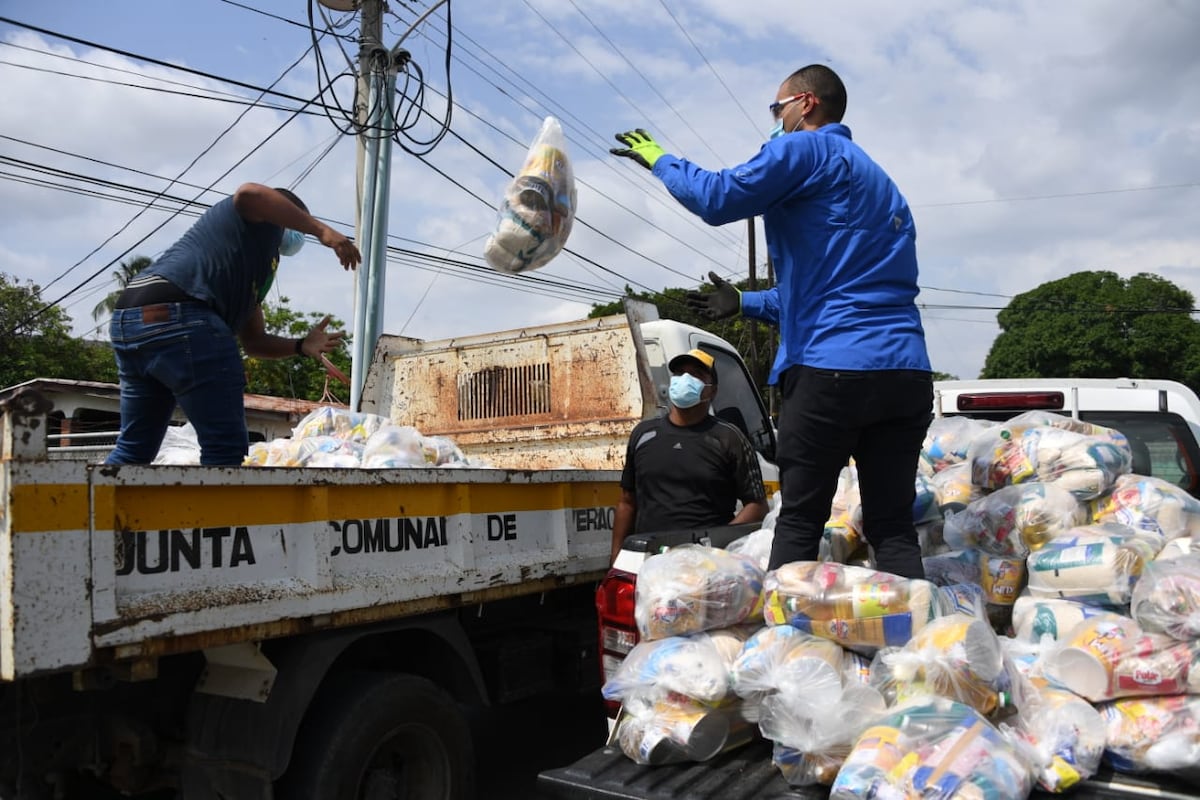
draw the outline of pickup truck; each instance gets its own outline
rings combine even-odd
[[[170,792],[181,800],[403,797],[444,800],[474,797],[476,762],[467,711],[562,690],[595,691],[600,686],[593,595],[608,567],[612,524],[627,436],[638,421],[664,408],[669,358],[698,346],[714,354],[722,374],[720,414],[742,425],[767,463],[773,458],[774,429],[735,347],[702,330],[658,318],[653,306],[632,303],[623,315],[433,342],[383,335],[368,371],[360,410],[454,441],[469,460],[464,468],[321,469],[297,467],[111,466],[47,454],[48,398],[35,391],[17,391],[0,406],[0,797],[33,800]]]
[[[1134,472],[1162,478],[1198,495],[1200,488],[1200,399],[1188,388],[1174,381],[1118,379],[1011,379],[935,382],[935,416],[961,415],[1002,421],[1022,412],[1041,409],[1114,428],[1128,436],[1134,453]],[[602,746],[572,764],[542,772],[537,779],[542,795],[567,800],[736,800],[828,797],[827,787],[790,787],[771,761],[771,743],[761,739],[704,762],[642,767],[625,756],[617,746]],[[675,546],[704,542],[722,548],[755,526],[641,534],[629,537],[596,594],[602,669],[606,681],[639,639],[634,617],[637,574],[642,563],[652,555]],[[1099,773],[1072,790],[1071,795],[1083,798],[1196,798],[1196,788],[1166,775],[1137,776],[1115,773],[1103,764]],[[610,703],[609,714],[614,719],[619,709]],[[1053,796],[1035,790],[1034,797]]]

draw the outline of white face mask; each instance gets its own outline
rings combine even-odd
[[[284,229],[279,249],[280,256],[293,256],[300,251],[305,241],[304,235],[297,231],[289,229]]]

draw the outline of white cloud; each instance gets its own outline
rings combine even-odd
[[[895,178],[917,215],[923,304],[1002,307],[1006,298],[1076,271],[1156,272],[1200,296],[1200,237],[1193,220],[1200,177],[1200,61],[1193,56],[1200,14],[1189,2],[1093,0],[983,4],[952,0],[913,4],[881,0],[828,4],[759,0],[752,9],[723,0],[671,5],[691,42],[661,6],[624,0],[533,3],[590,63],[523,4],[455,0],[454,129],[470,146],[449,135],[427,159],[469,193],[398,148],[393,153],[389,229],[396,245],[481,265],[483,241],[495,220],[495,202],[546,113],[561,118],[579,185],[579,217],[568,246],[584,259],[563,255],[532,276],[517,279],[402,261],[388,266],[385,332],[435,339],[582,316],[589,304],[538,294],[535,278],[605,287],[663,288],[699,282],[708,271],[745,275],[747,247],[744,222],[713,230],[684,212],[646,172],[607,153],[617,131],[646,126],[672,149],[711,169],[735,164],[755,153],[771,123],[765,108],[784,76],[804,63],[827,62],[845,77],[851,98],[846,120],[857,139]],[[177,174],[243,111],[242,107],[0,65],[0,97],[7,136],[168,178]],[[20,10],[27,22],[264,87],[308,46],[308,32],[232,6],[172,8],[142,0],[106,13],[80,1]],[[0,180],[0,270],[45,285],[131,219],[137,207]],[[958,308],[924,312],[934,368],[966,377],[977,375],[996,332],[995,312]],[[216,185],[225,194],[247,179],[289,184],[335,133],[325,117],[302,117]],[[280,273],[279,287],[296,309],[329,311],[351,322],[353,283],[315,242]],[[298,188],[315,213],[349,223],[355,218],[354,146],[347,138]],[[166,218],[152,210],[54,286],[49,296],[97,271],[102,278],[67,306],[80,330],[91,328],[90,308],[111,285],[107,263]],[[0,41],[227,93],[227,85],[11,28],[0,28]],[[284,118],[283,112],[252,111],[183,180],[205,186],[264,139]],[[0,154],[156,191],[165,181],[0,138]],[[145,79],[5,46],[0,60],[130,83]],[[425,31],[406,42],[434,90],[445,91],[437,14]],[[316,68],[311,56],[280,84],[280,90],[307,98],[316,91]],[[166,247],[189,220],[180,217],[131,251],[151,255]],[[295,4],[280,0],[262,9],[300,20]],[[341,54],[328,50],[330,69],[342,69]],[[603,32],[603,37],[575,11],[577,4]],[[176,186],[170,192],[191,198],[198,190]],[[403,28],[391,17],[385,40]],[[440,99],[431,93],[427,107],[438,114]],[[757,253],[766,258],[759,225]]]

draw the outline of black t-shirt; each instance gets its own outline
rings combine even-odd
[[[765,501],[765,491],[756,454],[746,438],[735,426],[710,415],[698,424],[688,427],[675,426],[666,416],[640,422],[630,436],[621,483],[622,489],[634,493],[636,500],[635,533],[651,531],[710,527],[728,524],[735,514],[736,502]]]

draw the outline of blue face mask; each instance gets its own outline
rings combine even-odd
[[[672,376],[669,385],[669,397],[672,404],[677,407],[683,409],[694,407],[701,401],[701,396],[706,384],[694,376],[686,374]]]
[[[279,249],[280,256],[293,256],[300,251],[304,243],[305,239],[303,234],[297,231],[289,229],[284,230]]]
[[[777,138],[785,133],[784,128],[783,121],[780,119],[770,131],[768,137],[770,139]]]

